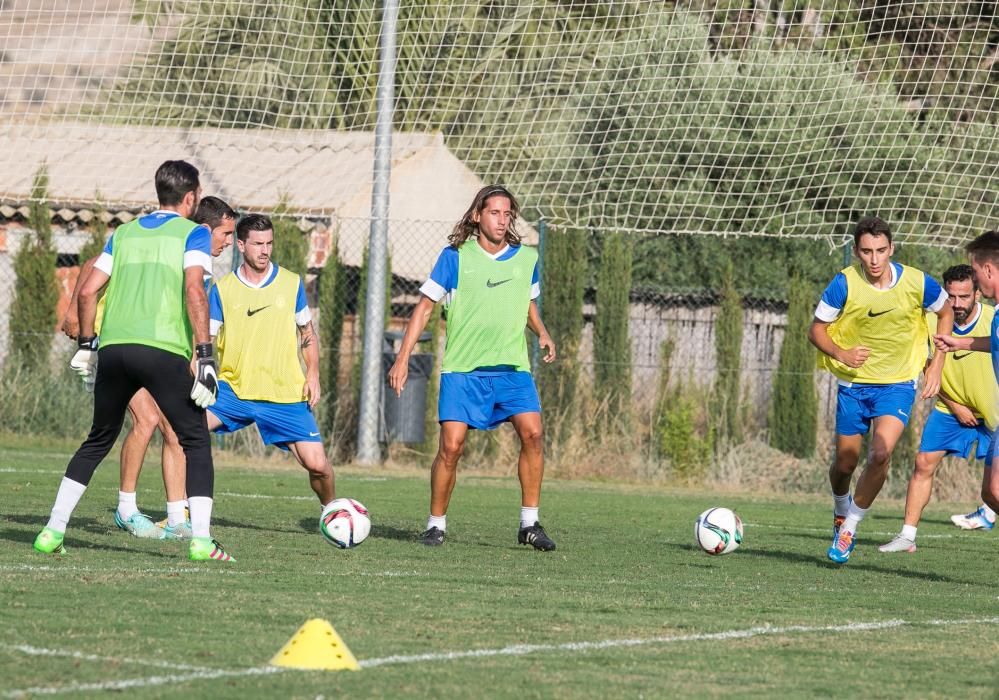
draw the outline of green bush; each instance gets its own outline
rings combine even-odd
[[[730,264],[725,272],[720,304],[714,325],[716,364],[716,376],[710,404],[712,416],[720,442],[732,444],[741,441],[743,433],[740,406],[742,402],[741,387],[741,350],[743,330],[743,316],[742,299],[734,286],[734,274]]]
[[[814,381],[816,350],[807,339],[807,332],[812,320],[815,301],[814,288],[797,275],[790,280],[788,318],[773,384],[771,402],[769,439],[772,446],[786,453],[801,457],[811,457],[815,454],[817,434],[817,395]]]
[[[620,233],[611,233],[604,236],[597,280],[596,299],[596,313],[593,326],[593,346],[595,385],[596,394],[607,401],[609,414],[624,418],[630,413],[631,395],[631,344],[629,332],[630,298],[632,271],[631,238]]]
[[[15,284],[9,319],[10,355],[7,362],[8,366],[21,367],[43,373],[47,371],[51,344],[56,324],[56,307],[59,295],[55,274],[57,254],[52,244],[52,234],[48,195],[48,173],[43,165],[34,176],[28,224],[33,233],[32,237],[24,239],[14,259]]]

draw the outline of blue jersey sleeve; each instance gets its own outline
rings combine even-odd
[[[539,270],[538,265],[536,262],[532,274],[532,285],[539,285],[540,283]]]
[[[847,281],[844,273],[838,273],[826,288],[821,297],[821,301],[829,307],[833,309],[843,309],[847,300]]]
[[[113,238],[113,233],[108,238],[105,245],[103,252],[109,255],[113,255],[113,248],[112,244]]]
[[[444,248],[438,258],[430,275],[430,279],[446,291],[448,292],[457,288],[458,278],[458,251],[454,248],[450,246]]]
[[[211,232],[206,226],[200,225],[193,229],[187,238],[185,246],[185,253],[194,251],[204,253],[211,256]]]
[[[924,309],[930,309],[937,306],[943,291],[941,286],[934,278],[924,272],[924,287],[922,305]]]
[[[219,292],[217,286],[213,285],[209,291],[208,297],[209,301],[210,321],[215,322],[221,325],[224,321],[222,304]]]
[[[296,301],[295,312],[299,313],[308,306],[306,293],[303,281],[300,276]]]

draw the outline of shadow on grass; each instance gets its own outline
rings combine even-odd
[[[995,585],[990,582],[964,580],[936,573],[917,571],[879,566],[856,561],[843,565],[836,564],[828,560],[824,553],[817,555],[808,555],[795,552],[779,550],[764,550],[749,548],[742,548],[733,556],[742,557],[754,557],[764,559],[774,559],[792,563],[811,564],[825,569],[834,570],[844,569],[882,574],[924,581],[978,586]],[[689,544],[666,543],[666,546],[699,553],[699,548]],[[878,554],[875,546],[874,552]]]
[[[94,550],[109,552],[117,552],[129,554],[138,554],[157,557],[174,559],[178,558],[176,552],[161,552],[144,549],[137,549],[74,539],[71,527],[65,539],[66,549],[75,551]],[[37,534],[35,531],[8,529],[0,530],[0,540],[4,540],[24,544],[26,551],[35,554],[31,547]],[[52,561],[68,561],[61,555],[38,555]]]

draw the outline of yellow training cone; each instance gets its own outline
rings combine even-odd
[[[316,618],[306,621],[295,634],[278,652],[271,660],[271,665],[312,670],[360,670],[360,666],[352,653],[328,621]]]

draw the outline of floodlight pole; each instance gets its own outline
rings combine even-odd
[[[377,87],[377,115],[375,139],[372,199],[369,242],[365,320],[359,414],[357,461],[362,464],[374,464],[380,461],[378,434],[380,418],[380,400],[384,379],[381,359],[384,328],[390,173],[396,51],[396,30],[399,5],[398,0],[383,0],[380,45],[379,73]]]

